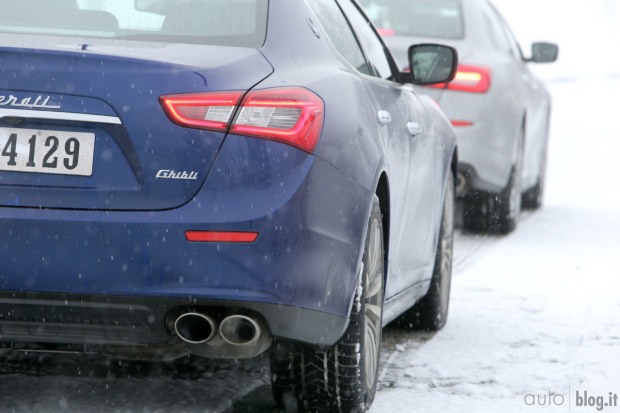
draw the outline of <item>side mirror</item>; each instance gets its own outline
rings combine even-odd
[[[408,51],[410,70],[412,77],[413,84],[420,85],[426,85],[449,82],[454,79],[457,72],[458,60],[458,56],[457,51],[453,48],[448,46],[436,44],[418,44],[410,47]]]
[[[532,57],[528,61],[536,63],[549,63],[554,62],[558,59],[559,49],[557,45],[552,43],[538,42],[532,44]]]

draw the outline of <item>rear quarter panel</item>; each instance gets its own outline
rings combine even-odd
[[[301,86],[308,88],[322,98],[325,104],[325,116],[321,137],[314,155],[342,175],[344,181],[349,181],[350,187],[340,189],[339,198],[348,198],[347,203],[335,202],[333,194],[321,193],[321,185],[330,188],[332,184],[328,181],[311,183],[314,187],[312,230],[329,234],[334,239],[339,238],[349,244],[357,252],[356,259],[349,262],[349,266],[333,277],[333,281],[345,288],[338,287],[343,301],[350,308],[361,263],[368,215],[379,177],[383,168],[384,143],[377,132],[376,111],[361,78],[332,48],[323,32],[316,34],[308,20],[312,20],[316,28],[321,28],[308,7],[286,7],[287,0],[272,0],[267,42],[261,51],[274,68],[274,74],[257,85],[257,89],[272,87]],[[323,225],[341,216],[347,225]]]
[[[346,273],[341,274],[342,282],[353,287],[359,273],[369,209],[381,174],[386,172],[389,182],[393,174],[403,173],[399,170],[392,170],[385,157],[390,145],[377,120],[377,108],[369,93],[362,76],[337,54],[322,31],[317,36],[308,23],[308,19],[316,18],[308,8],[296,8],[287,12],[285,19],[275,14],[287,8],[274,7],[266,45],[260,50],[275,69],[274,74],[259,84],[257,88],[297,85],[301,84],[321,96],[325,103],[325,117],[321,139],[314,154],[337,170],[355,186],[362,188],[353,204],[357,204],[355,214],[362,218],[353,223],[345,238],[357,245],[358,259]],[[443,190],[456,145],[453,129],[445,117],[432,101],[422,96],[424,121],[433,142],[436,161],[428,160],[436,169],[433,177],[441,177],[434,193],[435,199],[427,200],[434,205],[441,205]],[[326,196],[317,206],[317,216],[347,214],[355,212],[330,209],[333,203]],[[438,229],[440,214],[433,214],[427,218],[435,221],[430,226]],[[403,198],[391,193],[389,199],[399,202]],[[436,231],[434,231],[430,243],[436,245]],[[352,287],[346,300],[351,301],[354,293]],[[422,280],[429,279],[432,267]],[[274,4],[285,0],[271,0]],[[417,284],[416,291],[423,293]],[[390,256],[390,261],[399,258]],[[345,191],[342,196],[350,196]],[[391,226],[400,225],[397,221]]]

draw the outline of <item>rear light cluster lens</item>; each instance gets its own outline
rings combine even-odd
[[[323,124],[324,110],[323,101],[315,94],[304,88],[281,88],[250,91],[241,102],[243,92],[189,94],[161,96],[160,100],[167,115],[174,122],[182,126],[233,133],[239,135],[263,138],[288,144],[310,153],[316,148]]]
[[[168,117],[177,124],[184,126],[212,130],[225,130],[242,96],[241,92],[226,93],[188,94],[162,96],[160,100]]]
[[[386,37],[394,36],[396,33],[394,29],[388,28],[377,28],[377,31],[381,36]]]
[[[486,93],[489,89],[491,85],[491,73],[489,69],[484,67],[465,65],[459,65],[457,73],[454,80],[449,83],[443,83],[432,85],[429,87],[474,93]]]

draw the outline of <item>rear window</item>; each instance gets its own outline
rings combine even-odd
[[[383,34],[389,34],[406,35],[420,37],[429,37],[445,39],[462,39],[464,35],[463,21],[460,1],[456,0],[359,0],[361,4],[370,18]]]
[[[0,16],[0,32],[85,37],[97,37],[177,43],[190,43],[254,47],[260,47],[264,42],[266,34],[268,0],[0,0],[2,5]]]

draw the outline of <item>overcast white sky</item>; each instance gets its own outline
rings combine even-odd
[[[620,43],[620,0],[493,0],[509,22],[520,41],[525,54],[529,55],[531,41],[551,41],[560,44],[560,60],[554,65],[533,65],[537,73],[546,78],[552,77],[581,75],[596,73],[603,74],[620,73],[620,57],[618,52]]]

